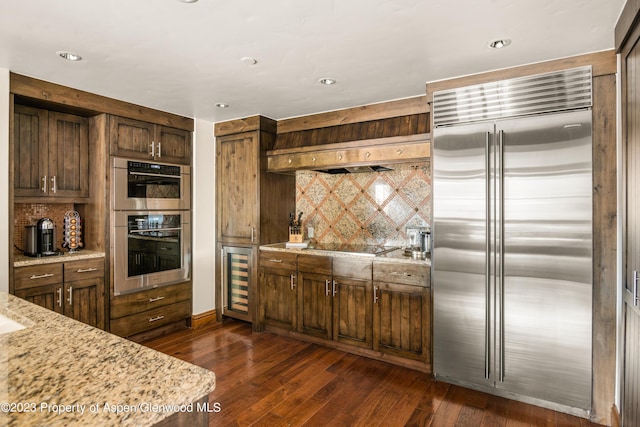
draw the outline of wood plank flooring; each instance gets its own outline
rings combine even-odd
[[[210,395],[210,402],[220,404],[221,412],[210,414],[210,426],[463,426],[511,427],[520,426],[598,426],[587,420],[432,380],[427,374],[270,333],[252,333],[250,325],[243,322],[229,320],[224,323],[170,334],[144,343],[149,347],[216,372],[217,382],[216,390]]]

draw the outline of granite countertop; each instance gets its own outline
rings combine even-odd
[[[98,425],[147,426],[152,425],[180,411],[180,406],[189,404],[209,394],[215,387],[215,373],[76,321],[6,293],[0,292],[0,314],[24,325],[24,329],[0,335],[0,426],[77,426]],[[194,402],[193,411],[198,409]]]
[[[18,267],[38,265],[67,262],[86,259],[99,258],[104,258],[106,253],[102,252],[82,249],[75,252],[70,252],[64,251],[61,255],[57,255],[42,257],[30,257],[20,253],[14,253],[14,261],[13,266]]]
[[[362,254],[338,252],[308,248],[301,249],[295,248],[287,248],[285,243],[274,243],[276,244],[261,245],[259,249],[264,250],[297,253],[303,253],[322,256],[345,257],[354,257],[370,259],[375,262],[388,262],[424,265],[431,266],[431,260],[429,256],[424,260],[416,260],[404,255],[404,249],[400,248],[396,250],[375,256]]]

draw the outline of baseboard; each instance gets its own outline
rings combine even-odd
[[[620,414],[616,405],[615,404],[612,406],[611,415],[611,426],[614,427],[620,427],[621,425],[621,419]]]
[[[191,320],[191,329],[195,329],[214,324],[217,322],[216,310],[215,309],[203,313],[192,315]]]

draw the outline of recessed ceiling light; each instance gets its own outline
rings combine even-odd
[[[72,52],[64,51],[58,51],[57,54],[61,57],[67,60],[72,61],[81,61],[82,57],[79,55]]]
[[[251,57],[243,57],[242,59],[241,57],[241,62],[248,66],[255,65],[257,64],[257,60],[255,58]]]
[[[216,103],[215,106],[219,108],[228,108],[229,106],[229,104],[223,103]]]
[[[338,82],[336,80],[332,78],[321,78],[320,80],[319,78],[319,83],[320,83],[324,85],[332,85]]]
[[[198,1],[199,0],[178,0],[179,2],[188,3],[194,3]]]
[[[498,49],[509,46],[511,44],[511,40],[509,39],[499,39],[501,40],[496,40],[490,43],[489,46],[490,47],[496,49]]]

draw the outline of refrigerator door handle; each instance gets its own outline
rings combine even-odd
[[[499,367],[499,382],[505,382],[505,313],[504,304],[505,300],[504,287],[504,222],[504,202],[505,198],[504,193],[504,130],[500,130],[498,136],[498,193],[497,198],[499,206],[497,210],[499,218],[499,233],[497,241],[498,249],[498,267],[496,272],[499,295],[499,346],[500,350]]]
[[[491,374],[490,363],[490,336],[491,332],[490,323],[490,312],[491,308],[490,301],[490,254],[491,244],[490,240],[491,220],[491,212],[490,189],[491,185],[490,174],[491,169],[490,154],[490,150],[491,132],[486,132],[485,149],[485,172],[486,192],[485,231],[486,235],[485,250],[485,337],[485,379],[489,379]]]

